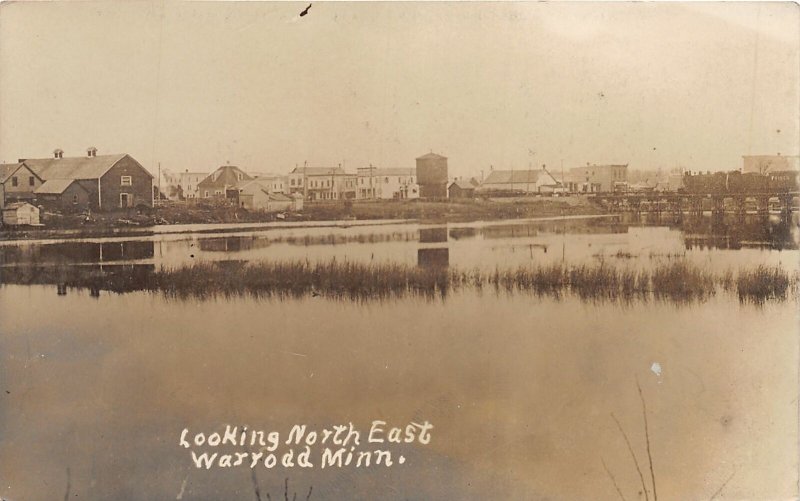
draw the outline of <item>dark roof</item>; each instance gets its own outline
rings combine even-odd
[[[253,178],[236,166],[227,165],[220,167],[198,183],[198,186],[209,187],[234,186],[238,185],[241,181],[248,181],[253,179]],[[242,180],[239,180],[238,174],[242,174]]]
[[[417,160],[434,159],[446,159],[448,158],[441,155],[439,155],[432,152],[417,158]]]
[[[539,169],[535,170],[493,170],[490,174],[482,183],[484,186],[488,184],[506,184],[517,183],[521,184],[530,183],[536,183],[540,175],[543,171]]]
[[[299,173],[309,175],[342,175],[346,174],[344,170],[340,167],[295,167],[290,173]]]
[[[468,181],[462,180],[457,180],[453,182],[449,185],[448,189],[454,185],[463,190],[474,190],[476,187]]]
[[[23,163],[44,180],[57,179],[99,179],[118,162],[127,156],[127,154],[119,154],[115,155],[100,155],[96,156],[35,159],[26,159]],[[145,169],[149,176],[153,176]]]
[[[23,163],[12,163],[10,164],[0,164],[0,183],[4,183]]]
[[[39,194],[60,194],[64,192],[70,185],[76,181],[75,179],[52,179],[46,181],[33,192]]]

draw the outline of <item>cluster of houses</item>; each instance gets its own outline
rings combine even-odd
[[[486,194],[514,193],[521,194],[592,193],[614,190],[627,182],[627,165],[589,165],[570,169],[564,176],[554,175],[545,167],[525,170],[491,170],[485,179],[449,177],[447,157],[431,152],[416,159],[416,167],[377,167],[372,165],[357,168],[355,172],[347,172],[339,165],[334,167],[296,166],[286,175],[270,173],[246,172],[239,167],[228,165],[220,167],[210,174],[186,171],[175,173],[164,171],[160,180],[162,196],[172,200],[227,199],[244,208],[269,209],[268,204],[287,204],[287,209],[293,209],[304,201],[432,199],[447,199],[470,198]]]
[[[81,156],[64,156],[62,149],[56,149],[50,158],[19,159],[16,163],[0,164],[0,202],[4,217],[32,224],[38,223],[38,208],[62,212],[123,210],[133,208],[152,207],[160,200],[219,201],[248,209],[272,212],[299,211],[305,202],[351,200],[459,199],[488,195],[519,194],[555,195],[579,193],[604,193],[618,191],[675,191],[681,188],[682,172],[678,171],[654,178],[636,178],[636,172],[628,172],[628,164],[608,165],[587,164],[552,173],[544,164],[539,168],[500,170],[491,169],[486,177],[449,177],[447,157],[431,152],[416,159],[416,167],[378,167],[371,165],[348,172],[342,167],[295,166],[288,174],[280,174],[246,171],[234,165],[224,165],[209,173],[159,169],[158,179],[128,154],[99,155],[96,148],[91,147]],[[771,170],[798,170],[798,157],[776,155],[744,156],[743,171],[765,173]]]

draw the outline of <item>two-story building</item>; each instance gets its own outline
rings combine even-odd
[[[419,186],[416,181],[416,168],[379,168],[370,166],[357,169],[357,186],[356,199],[408,199],[419,198]]]
[[[0,208],[4,207],[9,204],[20,201],[31,201],[35,198],[34,191],[45,182],[38,175],[22,162],[8,164],[0,164]]]
[[[575,167],[571,168],[566,176],[564,182],[567,191],[581,193],[611,192],[616,191],[618,187],[623,187],[627,185],[627,175],[628,165],[613,164],[609,165],[599,165],[587,163],[585,167]]]
[[[238,167],[230,165],[226,165],[220,167],[210,174],[197,185],[198,198],[206,199],[213,198],[226,198],[226,195],[229,190],[236,190],[238,193],[238,186],[246,181],[251,181],[253,178]]]
[[[279,193],[286,194],[288,193],[286,188],[287,178],[284,176],[277,174],[265,172],[249,172],[250,176],[254,179],[259,181],[262,185],[266,187],[270,193]]]
[[[312,201],[356,199],[357,175],[347,173],[340,167],[305,167],[295,167],[288,175],[288,189],[290,193],[301,193],[305,199]]]

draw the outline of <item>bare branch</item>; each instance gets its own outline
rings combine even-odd
[[[631,445],[627,435],[615,415],[611,412],[611,416],[614,420],[619,430],[622,435],[627,446],[630,454],[634,462],[637,472],[639,476],[642,488],[645,495],[645,500],[649,501],[649,495],[639,463]]]
[[[618,485],[614,476],[610,471],[607,466],[603,458],[601,458],[601,461],[605,470],[609,477],[612,482],[613,485],[620,497],[621,501],[626,501],[626,500],[621,490]]]
[[[644,425],[646,441],[646,447],[653,490],[654,501],[657,501],[657,494],[653,463],[651,452],[647,416],[645,400],[637,376],[636,383],[642,405],[642,409],[644,421]]]

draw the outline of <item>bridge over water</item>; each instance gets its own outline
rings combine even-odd
[[[797,190],[783,192],[704,193],[650,192],[600,193],[593,196],[595,200],[610,212],[659,213],[671,213],[677,215],[685,213],[694,214],[701,214],[705,211],[710,211],[714,214],[732,213],[745,214],[751,211],[760,214],[768,214],[774,208],[787,216],[798,209],[794,202],[800,194]]]

